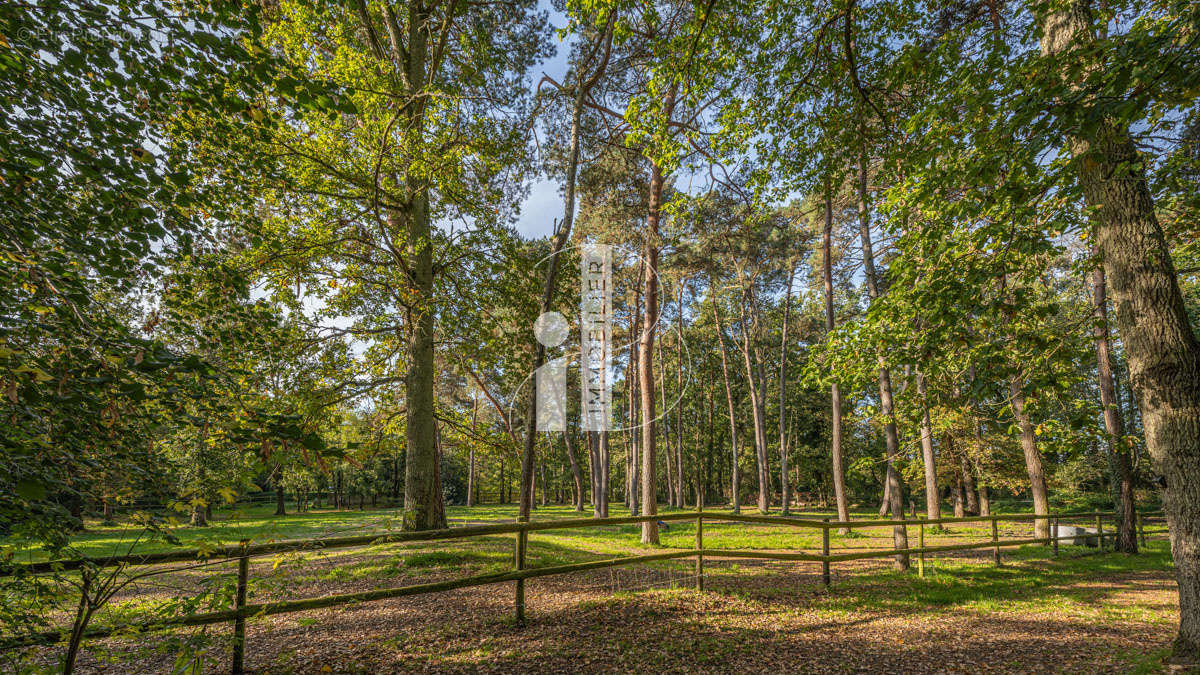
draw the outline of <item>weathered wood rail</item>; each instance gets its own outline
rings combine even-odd
[[[158,553],[13,564],[0,571],[3,576],[77,571],[86,575],[103,568],[152,565],[200,560],[238,562],[233,609],[110,626],[89,627],[81,633],[83,638],[98,638],[183,627],[233,622],[233,646],[232,673],[242,673],[245,643],[245,622],[247,618],[295,612],[515,581],[515,613],[518,623],[525,620],[524,580],[534,578],[641,563],[695,557],[695,588],[702,590],[705,557],[742,558],[821,562],[823,585],[830,586],[832,563],[903,555],[918,556],[918,573],[924,577],[925,554],[993,548],[995,564],[1000,565],[1000,548],[1033,544],[1050,544],[1057,556],[1059,539],[1095,538],[1102,549],[1105,540],[1116,536],[1115,529],[1105,534],[1102,523],[1114,515],[1102,512],[1078,512],[1040,515],[1012,514],[904,520],[888,519],[839,521],[794,517],[745,515],[700,511],[643,516],[503,523],[413,532],[400,532],[227,546],[206,550],[192,549]],[[305,599],[249,604],[247,598],[250,558],[281,553],[326,550],[386,544],[472,538],[515,533],[513,570],[430,583]],[[525,567],[530,532],[643,523],[650,521],[695,521],[695,548],[534,568]],[[822,530],[821,553],[704,548],[704,521],[769,524]],[[830,551],[830,530],[898,526],[919,528],[918,547],[882,549],[835,554]],[[1064,535],[1042,538],[999,539],[998,522],[1035,521],[1048,518],[1056,527],[1061,520],[1094,520],[1097,531],[1094,535]],[[924,546],[926,527],[972,522],[991,523],[991,539],[959,544]],[[62,629],[0,639],[0,650],[54,644],[65,641],[71,629]],[[1166,529],[1147,530],[1145,519],[1159,515],[1161,511],[1138,512],[1137,533],[1144,546],[1146,534]]]

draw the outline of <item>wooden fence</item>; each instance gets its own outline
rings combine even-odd
[[[525,579],[680,558],[695,558],[695,582],[697,590],[703,590],[705,557],[742,558],[821,562],[823,585],[830,586],[833,563],[903,555],[918,556],[918,573],[924,577],[925,554],[992,548],[995,564],[1000,565],[1000,548],[1034,544],[1051,544],[1056,556],[1060,539],[1095,538],[1102,549],[1105,540],[1116,536],[1115,529],[1104,532],[1104,520],[1114,515],[1102,512],[1079,512],[1041,515],[1009,514],[912,520],[889,519],[845,521],[776,516],[735,515],[700,511],[598,519],[576,519],[469,526],[435,530],[286,541],[266,544],[241,544],[202,551],[197,549],[104,558],[74,559],[13,565],[6,575],[78,571],[87,576],[102,568],[150,565],[206,559],[210,561],[237,561],[237,578],[233,609],[113,626],[90,627],[80,633],[79,638],[101,638],[114,635],[220,623],[233,623],[233,674],[243,673],[246,618],[288,613],[515,581],[515,618],[521,624],[525,617]],[[314,551],[394,543],[470,538],[515,533],[513,570],[437,582],[306,599],[248,604],[249,558],[287,552]],[[540,531],[642,523],[652,521],[695,521],[695,548],[560,565],[526,568],[529,534]],[[822,533],[821,553],[704,548],[704,521],[732,521],[820,529]],[[833,554],[830,549],[830,529],[847,530],[895,526],[918,528],[918,547],[885,549]],[[1088,519],[1098,531],[1094,534],[1012,539],[999,539],[998,522],[1050,520],[1057,534],[1059,521]],[[991,540],[925,547],[925,529],[950,523],[991,522]],[[73,631],[66,628],[0,640],[0,650],[60,643]],[[1136,530],[1143,546],[1147,533],[1162,532],[1166,529],[1147,530],[1145,519],[1159,515],[1162,511],[1138,512]]]

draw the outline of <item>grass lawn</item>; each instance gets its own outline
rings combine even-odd
[[[207,548],[249,540],[259,543],[287,540],[389,532],[400,529],[399,509],[317,509],[297,514],[290,503],[286,516],[273,516],[274,505],[250,505],[218,509],[214,520],[207,527],[187,527],[185,518],[173,519],[169,528],[178,545],[148,533],[144,527],[129,517],[108,525],[96,519],[85,520],[86,530],[72,537],[72,547],[82,556],[97,557],[166,551],[181,548]],[[705,523],[705,547],[814,551],[820,548],[820,530],[732,523]],[[603,547],[606,542],[614,545],[613,553],[637,545],[638,524],[540,532],[532,535],[533,540],[568,545],[583,544]],[[447,506],[447,516],[450,526],[516,521],[517,505]],[[694,523],[674,522],[660,535],[663,548],[691,548],[694,544]],[[944,544],[955,538],[991,536],[988,523],[954,525],[949,533],[928,538]],[[580,513],[569,506],[551,505],[534,509],[533,521],[589,517],[591,510]],[[885,528],[855,532],[847,538],[833,534],[832,548],[866,548],[868,542],[854,542],[858,538],[871,539],[889,534]],[[16,562],[46,560],[46,552],[33,548],[16,548],[0,540],[0,557],[12,553]],[[620,504],[613,504],[609,512],[612,517],[629,516],[629,511]],[[873,518],[876,514],[871,509],[860,509],[851,513],[853,519]],[[830,512],[809,511],[793,514],[820,518],[831,516]],[[660,513],[689,512],[660,505]],[[705,508],[710,512],[730,512],[720,508]],[[743,509],[743,514],[757,513],[752,509]],[[912,545],[917,545],[914,529]]]
[[[1176,621],[1169,549],[1161,537],[1136,557],[1065,546],[1057,558],[1043,545],[1004,549],[1002,567],[992,566],[990,549],[927,556],[926,576],[890,570],[890,558],[834,563],[832,589],[820,585],[818,564],[708,557],[705,593],[692,592],[694,560],[685,559],[532,580],[529,584],[530,627],[518,633],[511,624],[511,583],[254,620],[252,656],[268,672],[358,672],[419,669],[439,671],[514,670],[580,667],[584,672],[660,666],[662,670],[759,670],[762,649],[803,658],[825,654],[811,636],[825,635],[829,652],[851,665],[864,652],[921,670],[931,663],[910,650],[921,635],[953,644],[956,630],[972,657],[986,664],[997,640],[1008,646],[998,670],[1087,669],[1154,672]],[[514,534],[467,539],[387,544],[255,558],[251,568],[251,602],[319,596],[433,581],[511,569]],[[319,510],[275,518],[270,506],[221,509],[210,527],[175,527],[180,545],[188,547],[377,532],[398,529],[397,510]],[[637,524],[531,532],[528,565],[534,567],[630,555],[655,549],[640,543]],[[226,564],[157,576],[153,584],[131,586],[96,615],[94,626],[151,617],[209,583],[230,584],[232,567]],[[705,548],[820,551],[820,530],[752,523],[705,522]],[[84,555],[99,556],[171,549],[167,542],[142,538],[143,529],[130,522],[114,526],[91,522],[72,542]],[[514,520],[516,505],[448,508],[450,526]],[[890,548],[891,528],[866,528],[846,538],[832,532],[833,552]],[[927,545],[990,540],[990,524],[969,523],[926,534]],[[628,649],[641,649],[647,656],[636,662],[601,654],[591,631],[598,625]],[[661,549],[694,547],[694,522],[678,521],[661,533]],[[130,659],[148,658],[142,652],[161,640],[107,641]],[[309,642],[352,653],[345,662],[327,662],[306,651]],[[537,508],[535,521],[581,517],[568,506]],[[1030,537],[1029,523],[1000,523],[1001,538]],[[1068,662],[1056,661],[1053,636],[1073,641]],[[20,551],[17,559],[39,559],[42,551]],[[212,648],[217,659],[227,646],[219,640]],[[683,654],[701,654],[701,661],[679,661]],[[855,519],[873,518],[874,511],[860,510]],[[916,546],[916,528],[910,528],[910,545]],[[614,504],[612,516],[628,514]],[[402,624],[404,639],[394,637]]]

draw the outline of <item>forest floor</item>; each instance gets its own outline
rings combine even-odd
[[[925,577],[893,571],[885,558],[833,564],[833,586],[822,587],[819,564],[706,557],[705,591],[694,591],[694,560],[688,559],[541,578],[527,581],[527,625],[513,625],[513,583],[253,619],[248,624],[246,662],[249,672],[728,672],[732,671],[837,672],[1157,672],[1178,620],[1175,585],[1166,541],[1158,538],[1138,557],[1065,546],[1057,558],[1043,545],[1004,550],[1002,567],[993,566],[990,549],[928,556]],[[511,564],[512,534],[461,541],[387,545],[258,559],[252,564],[251,602],[310,597],[435,581],[507,569]],[[194,657],[203,672],[228,672],[229,626],[223,625],[91,642],[81,657],[81,672],[170,672]],[[529,567],[645,553],[634,525],[533,533]],[[219,567],[180,571],[123,591],[94,621],[94,625],[121,623],[163,609],[217,581],[229,581],[228,570]],[[395,514],[371,511],[302,514],[268,532],[250,516],[193,531],[189,546],[258,530],[260,538],[316,536],[388,526],[380,521]],[[705,548],[814,551],[819,548],[819,532],[745,523],[705,523]],[[890,546],[890,530],[878,529],[858,537],[832,537],[833,552]],[[925,537],[929,545],[989,539],[991,527],[963,526]],[[452,525],[508,519],[508,506],[451,511]],[[673,523],[663,535],[663,548],[691,548],[694,536],[691,523]],[[92,555],[131,534],[96,528],[85,536]],[[1027,524],[1001,526],[1001,537],[1029,536]],[[538,518],[572,517],[570,508],[539,509]],[[51,666],[59,651],[42,650],[37,659]]]

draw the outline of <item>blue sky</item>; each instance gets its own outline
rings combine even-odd
[[[555,219],[562,217],[563,202],[559,183],[538,178],[533,181],[529,195],[523,204],[516,225],[517,232],[527,238],[546,237],[552,235]],[[552,36],[558,50],[554,56],[533,69],[530,73],[530,87],[534,86],[545,74],[561,82],[567,69],[567,58],[569,54],[570,40],[559,41],[557,36]],[[549,12],[551,25],[556,29],[562,28],[566,23],[566,17],[557,11],[545,0],[540,0],[539,9]]]

